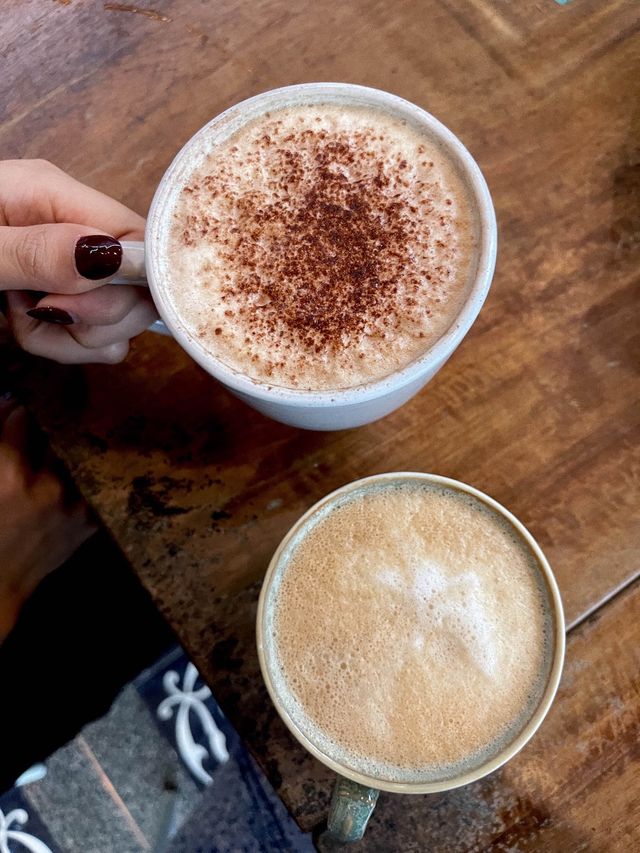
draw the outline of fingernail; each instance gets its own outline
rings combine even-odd
[[[78,272],[84,277],[91,280],[97,280],[115,275],[119,268],[122,260],[122,246],[116,239],[103,235],[90,235],[78,239],[75,250],[75,261]]]
[[[75,322],[72,316],[64,310],[53,307],[46,307],[42,306],[26,311],[27,315],[39,321],[47,322],[52,324],[63,325],[69,325]]]

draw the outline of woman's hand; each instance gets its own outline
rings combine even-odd
[[[37,433],[25,410],[9,399],[3,397],[0,401],[0,643],[14,625],[22,605],[45,576],[64,562],[96,529],[89,517],[87,507],[61,478],[41,435]]]
[[[118,271],[122,255],[120,239],[143,239],[144,219],[115,200],[80,183],[46,161],[15,160],[0,162],[0,291],[5,291],[7,320],[14,336],[22,348],[31,353],[65,363],[103,362],[115,363],[125,359],[130,340],[158,318],[149,293],[145,288],[131,286],[103,287]]]

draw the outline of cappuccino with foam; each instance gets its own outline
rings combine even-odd
[[[170,212],[171,224],[166,250],[166,294],[188,331],[210,355],[238,373],[270,386],[316,391],[352,388],[380,379],[406,367],[430,349],[454,323],[470,293],[477,274],[478,215],[458,166],[424,128],[375,108],[348,104],[310,103],[276,109],[246,123],[196,161],[176,191]]]
[[[295,532],[280,555],[266,594],[263,636],[265,664],[281,710],[320,753],[352,771],[390,782],[437,782],[455,778],[490,762],[514,741],[535,714],[547,689],[555,652],[553,606],[545,576],[529,544],[504,515],[470,493],[408,475],[403,479],[366,482],[322,506]]]

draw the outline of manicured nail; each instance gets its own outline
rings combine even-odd
[[[72,316],[64,310],[53,307],[46,307],[42,306],[26,311],[27,315],[39,321],[47,322],[52,324],[63,325],[69,325],[75,322]]]
[[[122,257],[122,246],[116,239],[103,235],[90,235],[78,239],[75,250],[75,261],[78,272],[84,277],[91,280],[97,280],[115,275],[121,265]]]

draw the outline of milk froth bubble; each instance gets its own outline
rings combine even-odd
[[[386,484],[349,492],[327,511],[318,513],[288,545],[269,591],[265,646],[266,661],[281,705],[296,727],[325,755],[355,772],[395,782],[437,781],[455,777],[492,759],[520,733],[536,710],[546,689],[552,661],[552,607],[540,567],[526,542],[504,517],[472,495],[428,483]]]
[[[276,109],[250,121],[200,157],[177,189],[170,213],[171,226],[166,244],[167,295],[186,328],[212,356],[234,370],[263,384],[305,390],[345,389],[378,380],[406,366],[425,353],[451,326],[469,295],[477,270],[478,216],[457,165],[423,129],[374,107],[311,103]]]

